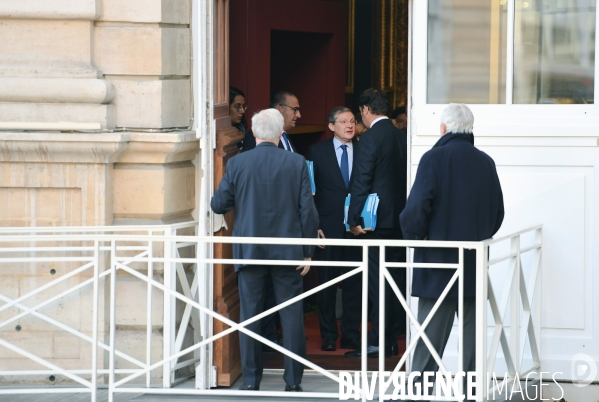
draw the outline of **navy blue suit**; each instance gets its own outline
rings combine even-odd
[[[472,134],[454,134],[448,133],[441,138],[432,149],[425,153],[420,161],[415,181],[405,208],[400,217],[404,238],[418,240],[426,238],[430,240],[479,241],[492,237],[500,228],[504,215],[503,196],[494,161],[485,153],[474,147],[474,138]],[[444,269],[415,269],[413,275],[412,295],[417,297],[438,298],[455,271]],[[458,263],[458,249],[437,248],[415,248],[414,262],[439,263]],[[464,257],[465,271],[464,289],[466,297],[475,296],[475,251],[466,249]],[[454,286],[448,296],[457,298],[457,286]]]
[[[305,159],[300,155],[282,150],[271,143],[261,143],[253,151],[236,155],[228,161],[225,174],[211,202],[214,212],[222,214],[234,208],[235,216],[233,236],[258,237],[317,238],[318,216],[314,203]],[[240,320],[243,321],[263,312],[265,291],[268,283],[272,282],[277,303],[280,304],[302,293],[303,289],[303,279],[295,266],[236,265],[240,298]],[[301,260],[312,255],[314,246],[286,245],[233,244],[234,259]],[[284,347],[303,357],[306,353],[306,343],[303,322],[303,307],[300,301],[279,311],[284,332]],[[244,381],[248,385],[259,385],[262,378],[262,349],[260,344],[248,336],[240,333],[241,358]],[[285,382],[290,385],[301,384],[304,365],[285,356]],[[260,333],[260,320],[246,327],[254,332]]]
[[[407,160],[406,134],[396,128],[388,118],[378,121],[361,136],[359,143],[359,161],[355,164],[351,189],[351,201],[348,213],[348,220],[351,226],[361,225],[360,215],[369,194],[378,193],[379,205],[377,211],[377,224],[375,230],[359,237],[360,238],[376,240],[383,239],[402,239],[402,233],[398,217],[405,205],[406,198]],[[369,247],[368,297],[372,306],[369,318],[372,328],[368,336],[368,345],[379,346],[379,250],[375,247]],[[388,285],[385,292],[386,304],[386,343],[394,344],[398,334],[405,332],[405,313],[393,291]],[[390,262],[405,262],[405,248],[387,248],[386,260]],[[402,293],[405,293],[405,268],[391,268],[390,272]]]
[[[256,146],[256,141],[252,130],[250,130],[245,132],[245,134],[242,147],[242,152],[245,152],[254,149]],[[291,148],[293,152],[297,152],[291,141],[288,135],[288,138]],[[281,139],[278,144],[279,149],[285,149]]]
[[[357,238],[347,231],[344,224],[344,209],[345,199],[349,191],[344,181],[337,158],[333,138],[326,141],[314,144],[310,147],[308,159],[313,161],[315,186],[316,186],[315,201],[319,216],[319,227],[323,232],[326,238],[340,239],[345,238]],[[342,343],[347,343],[351,340],[359,340],[359,329],[361,313],[361,275],[355,275],[343,281],[342,286],[342,297],[343,313],[341,323]],[[337,285],[323,289],[318,296],[320,332],[322,338],[338,339],[338,332],[336,316],[336,301]],[[354,261],[360,258],[360,249],[340,246],[326,246],[325,249],[316,248],[315,259],[325,261]],[[318,274],[319,284],[323,284],[352,269],[333,267],[318,267]],[[352,142],[353,158],[352,176],[350,176],[350,189],[352,184],[353,170],[358,159],[358,142]]]
[[[400,217],[404,238],[417,240],[478,241],[492,237],[500,228],[504,215],[503,197],[494,161],[488,155],[474,147],[474,138],[472,134],[458,134],[446,133],[421,159],[414,184],[405,208]],[[464,285],[463,316],[458,317],[463,323],[463,370],[468,372],[475,370],[476,287],[475,250],[464,250]],[[417,268],[413,272],[412,295],[419,297],[418,308],[418,319],[421,324],[425,321],[455,271],[451,269]],[[458,310],[458,289],[456,284],[440,305],[425,331],[433,347],[442,356]],[[458,249],[415,248],[414,262],[439,263],[458,263]],[[420,338],[416,346],[412,362],[412,370],[422,372],[437,371],[439,367]]]

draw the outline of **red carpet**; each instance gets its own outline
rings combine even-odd
[[[349,370],[351,371],[360,369],[360,358],[348,358],[344,356],[348,349],[339,349],[339,338],[337,345],[337,350],[333,352],[325,352],[321,350],[322,341],[320,333],[318,317],[317,312],[313,311],[304,315],[304,323],[307,340],[307,359],[324,368],[330,370]],[[274,353],[265,353],[263,356],[265,368],[284,368],[284,360],[282,354],[276,352]],[[385,369],[390,370],[394,369],[400,358],[400,356],[393,356],[385,359]],[[378,370],[378,359],[372,358],[368,360],[368,370]],[[401,355],[405,350],[405,336],[401,335],[398,339],[399,353]]]

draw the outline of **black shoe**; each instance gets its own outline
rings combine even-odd
[[[259,385],[250,385],[243,383],[244,384],[239,387],[239,390],[258,391],[259,389]]]
[[[350,349],[357,350],[361,349],[360,339],[347,339],[349,340],[342,339],[340,343],[340,349]]]
[[[303,390],[301,386],[302,385],[289,385],[287,384],[285,388],[285,391],[296,392],[302,392]]]
[[[322,343],[321,350],[324,351],[336,351],[336,340],[332,338],[324,338]]]
[[[361,350],[353,350],[355,351],[346,352],[343,356],[350,358],[357,358],[361,357]],[[379,354],[378,349],[378,348],[375,350],[371,350],[371,351],[367,353],[367,357],[372,358],[377,358]]]

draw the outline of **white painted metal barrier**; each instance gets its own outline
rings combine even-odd
[[[368,247],[379,247],[383,261],[387,247],[433,247],[458,249],[460,258],[458,264],[429,264],[408,262],[381,262],[380,288],[380,351],[384,350],[384,317],[385,281],[389,282],[393,291],[407,313],[407,320],[414,330],[406,336],[406,349],[394,371],[399,372],[404,366],[410,372],[410,355],[420,338],[430,347],[430,343],[423,331],[430,319],[420,325],[411,309],[411,298],[404,298],[391,278],[390,269],[406,267],[409,285],[412,270],[431,267],[456,270],[431,315],[456,282],[461,297],[464,291],[463,259],[464,249],[476,250],[477,278],[476,325],[477,375],[478,401],[488,400],[487,387],[494,385],[486,376],[505,362],[510,378],[503,379],[508,383],[540,369],[541,225],[502,238],[478,242],[403,241],[355,241],[328,239],[233,238],[185,236],[177,235],[178,230],[188,228],[190,224],[154,227],[67,228],[51,229],[0,229],[0,275],[4,264],[29,264],[53,261],[79,263],[79,267],[28,293],[15,298],[0,293],[0,313],[16,307],[21,313],[0,321],[0,345],[43,366],[46,370],[3,370],[0,376],[61,375],[75,383],[77,388],[47,387],[15,390],[0,387],[0,394],[32,392],[89,392],[94,402],[98,387],[108,387],[110,401],[116,392],[147,393],[171,395],[178,394],[248,396],[247,391],[212,389],[173,389],[177,370],[187,367],[207,367],[206,348],[216,340],[238,330],[292,358],[337,383],[341,381],[338,373],[327,370],[246,329],[247,325],[353,275],[362,275],[362,333],[367,334]],[[211,286],[198,279],[215,265],[240,263],[268,265],[351,267],[351,271],[241,323],[237,323],[213,311],[208,303],[199,302],[198,294]],[[74,370],[59,366],[7,341],[1,329],[27,315],[32,315],[98,347],[90,347],[91,368]],[[203,245],[216,243],[287,244],[337,245],[362,247],[362,260],[353,262],[244,260],[200,258],[192,251]],[[119,303],[116,277],[141,280],[147,288],[145,359],[137,358],[117,347]],[[92,299],[91,335],[37,311],[78,289],[91,289]],[[163,295],[163,313],[160,318],[163,328],[163,355],[152,359],[152,336],[157,318],[152,307],[153,291]],[[26,300],[87,271],[88,278],[34,306],[25,305]],[[339,392],[295,392],[294,397],[339,399]],[[394,389],[392,379],[379,384],[379,400],[391,400]],[[511,279],[500,290],[492,279],[497,266]],[[231,328],[217,334],[209,334],[210,318],[222,321]],[[462,325],[460,321],[457,330],[458,348],[457,371],[462,369]],[[252,391],[251,396],[290,396],[286,392]],[[443,373],[449,372],[446,362],[433,350],[433,355]],[[191,345],[185,345],[186,329],[192,325],[195,339]],[[156,370],[162,370],[162,386],[152,382],[151,373]],[[361,369],[363,377],[368,375],[366,353],[362,353]],[[384,378],[384,354],[380,352],[378,376]],[[106,299],[108,313],[102,322],[99,304]],[[527,366],[525,342],[529,340],[532,363]],[[367,401],[366,392],[363,386],[353,388]],[[176,302],[184,305],[183,312],[177,317]],[[98,350],[108,356],[107,362],[98,358]],[[362,336],[362,351],[366,350],[366,337]],[[102,288],[109,294],[103,300],[100,295]],[[164,279],[160,281],[154,273],[161,271]],[[510,300],[509,325],[505,321]],[[456,400],[460,398],[434,398],[430,400]],[[107,331],[100,331],[99,325],[107,325]],[[459,309],[461,315],[463,305],[460,296]],[[56,251],[69,254],[56,257]],[[509,251],[501,247],[509,243]],[[490,246],[492,259],[487,258]],[[178,332],[176,326],[178,317],[180,321]],[[58,243],[60,247],[45,246]]]

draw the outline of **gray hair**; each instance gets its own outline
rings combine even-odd
[[[328,117],[328,123],[334,124],[338,115],[342,113],[349,112],[352,110],[344,106],[336,106],[338,107],[333,108]]]
[[[472,133],[473,129],[474,116],[469,108],[464,104],[452,103],[443,110],[441,117],[441,123],[445,124],[447,133]]]
[[[281,114],[277,109],[271,108],[269,109],[265,109],[255,114],[252,118],[252,129],[256,138],[266,141],[277,141],[283,130],[284,122],[283,116]]]

